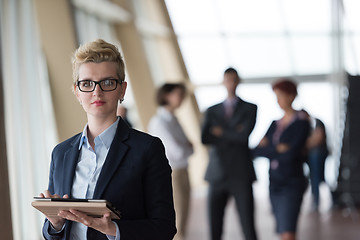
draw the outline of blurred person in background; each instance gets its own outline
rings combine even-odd
[[[320,200],[319,195],[319,187],[320,183],[325,181],[324,174],[325,166],[325,162],[329,152],[328,151],[326,135],[326,131],[324,123],[318,118],[313,118],[314,126],[308,139],[306,144],[308,152],[308,162],[310,170],[310,179],[312,195],[313,199],[312,200],[312,210],[318,211],[319,204]]]
[[[254,211],[254,202],[252,185],[256,178],[248,142],[249,136],[255,126],[257,111],[257,106],[251,103],[246,102],[236,95],[236,90],[241,80],[237,72],[234,68],[229,68],[224,71],[223,84],[227,91],[227,98],[222,102],[208,108],[204,118],[201,137],[202,143],[209,146],[209,163],[206,171],[205,178],[209,183],[208,198],[208,207],[209,225],[211,240],[220,240],[222,236],[224,214],[225,208],[230,197],[234,197],[240,220],[242,230],[246,240],[257,240],[257,235],[255,230]]]
[[[282,240],[295,240],[297,223],[303,197],[305,191],[307,186],[307,180],[303,171],[303,165],[306,160],[306,141],[309,135],[310,127],[309,116],[303,111],[298,111],[292,108],[292,104],[297,95],[297,87],[292,79],[283,78],[276,81],[272,86],[272,88],[277,98],[278,105],[284,112],[283,118],[273,121],[265,135],[253,152],[255,157],[260,156],[267,157],[270,161],[269,177],[270,179],[270,198],[273,212],[275,216],[276,224],[276,230],[280,235]]]
[[[188,173],[188,159],[193,153],[193,146],[186,136],[182,128],[175,115],[175,111],[180,107],[186,94],[186,89],[184,84],[180,83],[166,83],[158,89],[156,98],[158,106],[157,112],[150,120],[148,128],[149,133],[158,137],[161,139],[165,147],[165,152],[173,171],[172,176],[174,203],[176,215],[176,226],[178,231],[174,239],[179,240],[185,239],[186,233],[186,228],[189,210],[190,198],[190,185]]]

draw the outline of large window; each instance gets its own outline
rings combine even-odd
[[[222,101],[226,95],[225,89],[220,88],[223,72],[227,67],[232,66],[238,70],[245,82],[238,87],[238,94],[245,99],[258,105],[258,120],[249,142],[253,146],[257,144],[272,120],[279,118],[282,114],[275,101],[269,83],[281,76],[291,76],[299,82],[299,96],[295,103],[295,107],[299,109],[305,108],[312,116],[320,118],[326,124],[330,141],[330,146],[336,148],[333,152],[339,152],[339,135],[335,130],[340,124],[341,99],[339,87],[343,81],[338,73],[344,70],[354,74],[359,73],[360,49],[355,43],[360,41],[359,17],[356,11],[360,6],[357,0],[251,0],[166,0],[167,7],[173,24],[190,78],[195,87],[195,95],[201,111],[213,104]],[[331,181],[335,181],[336,163],[332,163],[330,177]]]
[[[350,73],[354,75],[360,75],[360,23],[359,25],[360,20],[360,16],[358,12],[360,8],[360,1],[354,0],[344,0],[344,28],[345,37],[344,35],[345,57],[345,64],[346,70]]]
[[[217,83],[221,73],[229,65],[236,67],[244,78],[253,78],[273,76],[327,74],[331,72],[332,60],[331,44],[332,28],[330,0],[294,0],[290,1],[282,0],[214,0],[210,1],[204,0],[185,0],[181,1],[167,0],[167,5],[191,79],[197,85]]]

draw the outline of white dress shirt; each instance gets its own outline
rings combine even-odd
[[[79,147],[80,152],[71,192],[73,198],[85,198],[89,199],[93,198],[95,187],[110,147],[116,132],[119,119],[94,139],[95,145],[95,152],[92,148],[88,141],[87,130],[88,125],[86,125],[83,131]],[[82,240],[86,239],[87,227],[81,223],[73,222],[70,233],[70,239],[75,240]],[[116,237],[108,236],[108,239],[113,239],[120,240],[120,236],[119,229],[116,223],[115,224],[117,229],[116,233]]]
[[[193,154],[193,149],[192,145],[187,138],[175,115],[170,112],[164,107],[159,107],[156,114],[151,119],[148,128],[149,133],[160,138],[164,144],[165,148],[166,155],[169,161],[170,166],[174,169],[186,168],[188,165],[188,157]]]

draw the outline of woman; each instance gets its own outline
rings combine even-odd
[[[73,209],[58,212],[59,218],[47,218],[44,223],[43,232],[45,239],[119,239],[123,240],[130,239],[172,239],[176,231],[172,196],[171,175],[171,169],[166,158],[164,148],[159,139],[129,128],[121,118],[116,116],[118,101],[123,102],[126,88],[124,65],[121,54],[115,46],[102,40],[98,40],[81,45],[75,53],[73,59],[73,88],[75,95],[86,113],[88,122],[82,132],[59,144],[53,149],[48,190],[41,193],[39,197],[54,198],[85,198],[104,199],[112,203],[121,213],[121,220],[111,220],[109,214],[105,214],[100,218],[93,218]]]
[[[174,238],[178,240],[183,239],[185,235],[189,208],[190,194],[190,186],[187,168],[188,166],[188,158],[193,152],[193,147],[185,135],[181,126],[175,116],[175,110],[180,107],[184,99],[187,90],[183,84],[171,83],[167,83],[160,87],[157,93],[157,103],[159,107],[155,116],[152,117],[148,129],[150,133],[159,137],[164,143],[166,151],[166,155],[173,170],[172,177],[174,196],[174,201],[176,216],[176,224],[178,232]]]
[[[290,79],[279,79],[272,87],[280,107],[284,112],[284,116],[279,120],[273,121],[265,136],[260,142],[254,151],[255,156],[262,156],[267,157],[270,161],[269,178],[270,176],[270,197],[271,203],[276,220],[277,231],[281,236],[282,240],[295,240],[297,222],[304,192],[308,183],[303,172],[303,164],[307,158],[304,149],[309,132],[310,126],[308,116],[302,111],[297,111],[293,109],[292,104],[297,94],[297,89],[295,83]]]

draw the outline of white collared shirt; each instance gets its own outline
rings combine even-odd
[[[93,198],[96,185],[98,179],[110,147],[115,135],[119,119],[94,139],[95,147],[95,152],[92,148],[88,141],[87,130],[88,125],[85,126],[82,134],[79,146],[80,152],[71,192],[72,198],[85,198],[89,199]],[[86,239],[87,227],[81,223],[73,222],[71,227],[70,238],[75,240],[77,239],[81,240]],[[119,240],[120,236],[118,226],[116,225],[117,230],[116,237],[108,236],[109,239],[115,239]]]
[[[165,148],[166,155],[169,161],[170,166],[174,169],[186,168],[188,165],[188,157],[193,154],[193,148],[191,144],[185,134],[183,130],[175,116],[164,107],[159,107],[156,114],[151,119],[149,123],[148,129],[149,133],[160,138],[164,144]]]

